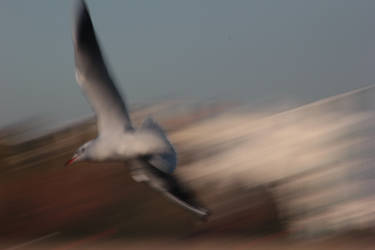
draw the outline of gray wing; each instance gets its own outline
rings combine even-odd
[[[142,124],[141,129],[151,130],[155,133],[159,135],[160,137],[164,142],[166,146],[166,151],[165,153],[157,154],[153,154],[149,157],[149,161],[151,165],[168,174],[171,174],[175,169],[177,165],[177,155],[175,150],[173,146],[168,139],[164,131],[159,124],[154,121],[151,117],[148,117]]]
[[[73,34],[73,38],[75,55],[76,75],[77,81],[87,98],[97,116],[98,128],[100,134],[127,129],[132,129],[132,127],[125,104],[114,83],[107,68],[96,37],[95,32],[88,10],[84,1],[80,1],[77,11],[76,20]]]
[[[168,198],[184,208],[203,218],[207,217],[209,214],[208,210],[204,208],[197,201],[193,192],[185,186],[180,183],[177,178],[173,175],[167,174],[161,171],[149,164],[148,160],[144,158],[138,158],[138,159],[130,161],[131,177],[137,182],[143,182],[147,184],[152,188],[160,192]]]

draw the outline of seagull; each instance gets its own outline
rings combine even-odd
[[[73,37],[76,72],[76,80],[96,115],[97,120],[98,136],[94,139],[85,143],[77,149],[73,156],[65,165],[71,165],[82,161],[97,162],[124,162],[126,166],[130,166],[131,177],[137,182],[142,182],[160,192],[173,201],[201,218],[205,218],[208,214],[208,210],[203,207],[198,203],[192,190],[182,184],[175,175],[174,171],[177,165],[177,157],[176,152],[160,125],[149,116],[138,129],[134,129],[124,101],[117,88],[104,60],[87,7],[84,1],[79,1],[73,33]]]

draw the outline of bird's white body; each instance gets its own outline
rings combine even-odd
[[[168,150],[167,146],[163,143],[162,139],[150,131],[142,131],[138,132],[134,132],[120,133],[115,133],[111,135],[104,136],[100,136],[94,140],[88,149],[90,149],[90,160],[99,161],[127,160],[128,159],[133,158],[144,155],[159,153],[164,153]]]
[[[87,149],[88,151],[88,160],[99,161],[113,161],[126,160],[140,156],[159,154],[176,154],[170,144],[165,142],[163,136],[150,129],[141,129],[138,130],[114,132],[111,134],[107,134],[104,136],[99,135],[96,139],[92,141]]]

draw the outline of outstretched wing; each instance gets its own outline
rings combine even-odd
[[[76,20],[73,35],[75,55],[76,75],[77,81],[95,112],[97,117],[99,134],[107,133],[111,133],[118,130],[131,129],[132,127],[125,104],[114,83],[107,68],[104,60],[96,37],[94,28],[88,10],[84,1],[80,1],[77,11]]]
[[[159,170],[148,163],[148,161],[143,158],[139,158],[130,162],[131,168],[131,175],[133,179],[137,182],[143,182],[147,184],[154,189],[160,192],[168,198],[181,206],[186,209],[201,217],[205,218],[209,214],[207,210],[200,205],[197,201],[193,192],[185,186],[180,183],[177,178],[173,175],[167,174]]]

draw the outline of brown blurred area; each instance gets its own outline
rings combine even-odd
[[[64,163],[82,143],[95,137],[96,128],[94,119],[87,119],[40,136],[33,135],[37,122],[30,120],[3,129],[0,133],[1,156],[0,195],[1,199],[0,214],[0,242],[11,245],[40,239],[45,243],[52,241],[72,242],[104,240],[135,239],[183,239],[222,231],[240,233],[256,232],[258,227],[269,228],[263,224],[268,221],[273,223],[277,220],[273,204],[263,201],[254,207],[250,206],[250,211],[260,210],[257,214],[240,210],[233,220],[224,219],[223,223],[201,221],[193,215],[173,203],[157,192],[142,184],[136,183],[131,179],[125,164],[93,164],[85,163],[65,168]],[[158,107],[141,109],[132,114],[136,123],[142,121],[146,114],[152,113],[160,118],[167,131],[177,131],[192,124],[216,115],[232,105],[214,104],[191,109],[178,116],[179,110],[171,117],[157,114]],[[259,193],[249,193],[249,197],[243,196],[237,201],[245,207]],[[215,185],[199,195],[200,190],[195,190],[201,200],[205,202],[205,195],[215,192]],[[236,227],[236,221],[245,219],[250,222]],[[180,164],[182,169],[186,157],[181,157]]]
[[[228,249],[231,245],[243,250],[251,246],[275,249],[291,246],[295,249],[317,249],[303,243],[312,242],[324,250],[339,246],[347,249],[358,244],[364,249],[372,244],[375,216],[373,193],[375,169],[372,163],[374,149],[375,123],[372,98],[375,94],[373,88],[367,88],[331,98],[284,112],[249,112],[247,107],[231,103],[218,102],[189,106],[166,103],[139,108],[131,114],[137,125],[151,113],[166,129],[179,154],[179,165],[175,173],[198,194],[198,198],[213,212],[207,221],[202,221],[143,184],[136,183],[130,178],[127,167],[123,164],[80,164],[65,168],[64,163],[82,143],[95,137],[96,129],[94,119],[86,119],[40,135],[33,133],[38,125],[30,120],[0,130],[0,241],[5,247],[26,248],[54,248],[69,249],[86,247],[102,249],[121,248],[126,243],[136,249],[168,248]]]

